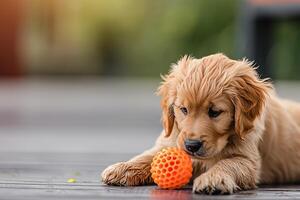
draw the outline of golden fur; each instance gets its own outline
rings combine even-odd
[[[199,155],[193,155],[193,192],[210,194],[221,193],[231,193],[235,191],[255,188],[257,184],[265,183],[270,184],[295,182],[300,180],[300,132],[299,128],[300,122],[300,105],[294,102],[278,99],[270,83],[259,78],[255,70],[247,60],[238,61],[230,59],[222,54],[214,54],[200,59],[196,59],[186,56],[179,60],[177,64],[173,65],[169,74],[163,77],[163,81],[157,92],[161,96],[162,118],[164,129],[153,148],[126,162],[118,163],[109,167],[102,172],[102,181],[107,184],[130,186],[148,184],[152,183],[150,172],[150,164],[155,153],[165,147],[174,146],[184,149],[184,139],[202,139],[204,151]],[[218,117],[212,118],[207,115],[210,108],[223,111]],[[181,107],[187,108],[188,114],[183,114]]]

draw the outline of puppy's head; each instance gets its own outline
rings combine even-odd
[[[259,79],[255,70],[247,60],[238,61],[232,60],[221,54],[216,54],[199,59],[196,59],[186,56],[179,60],[177,64],[173,65],[169,74],[163,78],[164,81],[158,89],[158,93],[161,97],[162,117],[166,138],[170,135],[175,125],[179,133],[177,143],[180,148],[184,149],[190,154],[196,157],[203,158],[209,158],[217,155],[224,149],[232,137],[243,139],[253,129],[255,120],[262,113],[265,101],[269,90],[271,86],[263,80]]]

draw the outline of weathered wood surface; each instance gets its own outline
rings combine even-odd
[[[125,160],[131,157],[131,154],[108,154],[54,153],[0,153],[0,199],[9,199],[13,200],[18,199],[85,199],[178,199],[182,200],[189,199],[300,199],[300,186],[265,186],[255,190],[240,192],[234,195],[216,196],[211,196],[192,194],[191,190],[191,186],[181,190],[160,190],[155,186],[126,187],[108,186],[102,184],[99,178],[100,172],[108,165],[117,161]],[[78,181],[75,183],[67,183],[68,178],[74,178]]]
[[[159,98],[153,95],[159,81],[147,81],[143,80],[127,81],[86,79],[82,80],[36,80],[0,81],[0,199],[23,199],[27,200],[56,199],[191,199],[300,199],[300,186],[290,186],[264,187],[257,190],[241,192],[230,196],[208,196],[191,194],[191,187],[181,190],[159,190],[154,186],[132,187],[116,187],[106,186],[100,183],[100,172],[107,166],[115,162],[129,159],[134,153],[140,152],[150,147],[161,130],[160,117]],[[281,96],[300,100],[299,83],[280,83],[277,87]],[[75,178],[77,183],[67,183],[68,178]]]

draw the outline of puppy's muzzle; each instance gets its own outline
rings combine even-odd
[[[203,142],[199,140],[192,140],[188,139],[184,141],[185,148],[189,153],[193,154],[201,149],[202,145],[203,147]]]

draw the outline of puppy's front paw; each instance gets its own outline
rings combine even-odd
[[[230,194],[239,189],[232,177],[222,173],[210,173],[208,172],[201,175],[194,180],[193,187],[193,192],[196,193],[202,193],[211,195],[222,194]]]
[[[143,185],[148,184],[153,182],[151,176],[150,169],[151,165],[146,163],[132,162],[122,162],[114,164],[108,167],[103,171],[101,175],[102,179],[103,182],[109,185],[131,186]]]

